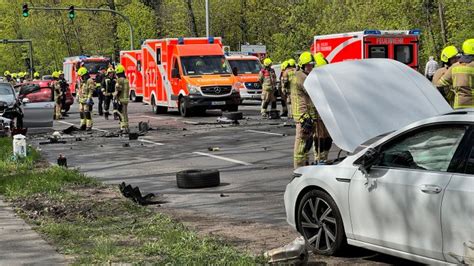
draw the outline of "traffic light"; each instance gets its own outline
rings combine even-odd
[[[22,13],[23,17],[28,17],[29,15],[29,13],[28,4],[23,4],[23,11]]]
[[[69,9],[68,17],[72,20],[75,18],[75,13],[74,6],[70,6]]]

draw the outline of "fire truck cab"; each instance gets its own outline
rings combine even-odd
[[[142,50],[132,50],[130,51],[120,51],[120,63],[125,67],[125,73],[130,84],[130,100],[137,102],[143,100],[143,86],[142,63]]]
[[[409,30],[405,31],[391,30],[364,30],[366,31],[315,36],[310,50],[314,53],[321,52],[330,63],[367,58],[390,58],[401,62],[417,70],[419,66],[418,58],[420,30]]]
[[[178,109],[182,117],[203,112],[207,109],[218,109],[232,111],[236,111],[240,102],[239,90],[233,85],[235,81],[230,67],[223,54],[221,38],[175,38],[146,40],[142,46],[144,93],[144,102],[152,106],[155,113],[164,113],[171,109]]]
[[[91,77],[94,79],[97,74],[103,66],[106,70],[110,64],[110,59],[105,57],[99,56],[76,56],[64,58],[63,67],[64,76],[69,85],[70,90],[73,95],[76,95],[77,90],[79,89],[80,81],[77,75],[77,70],[82,66],[86,67]]]

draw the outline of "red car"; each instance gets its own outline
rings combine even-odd
[[[37,81],[31,81],[20,84],[16,86],[18,93],[20,99],[24,98],[28,98],[30,101],[35,102],[42,101],[44,97],[50,97],[51,94],[49,92],[52,88],[51,84],[53,80],[41,80]],[[62,109],[66,112],[70,111],[70,107],[74,102],[74,98],[69,90],[66,90],[66,102]],[[24,96],[27,92],[28,92],[28,95]]]

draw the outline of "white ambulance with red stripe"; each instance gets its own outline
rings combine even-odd
[[[99,73],[99,69],[103,68],[107,69],[111,62],[110,58],[105,57],[101,56],[75,56],[64,58],[63,67],[64,76],[69,85],[70,91],[74,96],[79,89],[80,85],[80,81],[77,75],[77,70],[83,65],[88,71],[91,77],[95,80],[95,76]]]
[[[120,51],[120,62],[124,67],[126,76],[130,83],[130,100],[135,102],[140,101],[143,99],[144,88],[143,87],[142,62],[142,50],[131,50],[129,51]]]
[[[237,111],[240,100],[238,88],[234,86],[235,78],[232,74],[230,66],[224,56],[221,39],[212,37],[208,38],[184,38],[150,39],[145,41],[142,45],[142,62],[143,86],[144,90],[143,101],[151,105],[155,113],[163,113],[177,108],[182,116],[188,116],[202,113],[209,109],[218,109],[230,111]]]
[[[312,53],[321,52],[330,63],[367,58],[390,58],[401,62],[415,69],[419,69],[419,61],[418,59],[420,30],[408,30],[404,31],[390,30],[366,30],[364,31],[315,36],[311,49]]]

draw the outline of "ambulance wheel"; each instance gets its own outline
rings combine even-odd
[[[187,100],[185,98],[181,97],[179,100],[179,112],[182,117],[189,117],[191,115],[191,111],[189,107],[188,106]]]
[[[155,100],[153,97],[151,103],[152,109],[154,114],[163,114],[167,112],[167,107],[161,106],[156,105]]]
[[[177,172],[176,176],[177,184],[178,188],[199,188],[219,186],[220,184],[220,175],[218,170],[203,170],[194,169]]]

